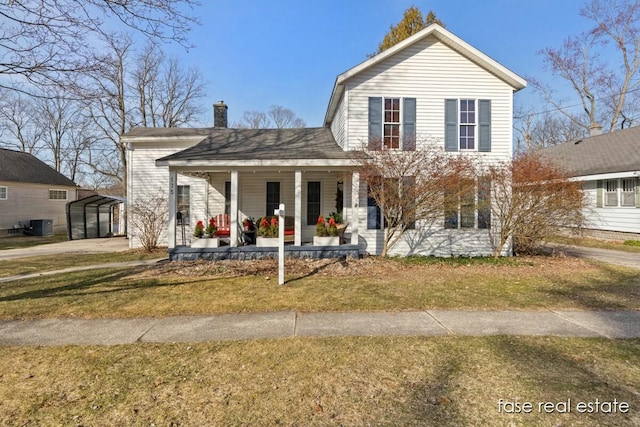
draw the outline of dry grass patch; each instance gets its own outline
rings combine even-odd
[[[0,425],[394,425],[412,426],[513,425],[631,426],[640,424],[640,340],[624,340],[499,337],[477,338],[450,337],[422,338],[383,338],[286,339],[282,340],[163,345],[146,344],[110,347],[0,348]],[[577,401],[596,400],[616,400],[629,403],[631,409],[625,414],[580,414],[575,411]],[[516,415],[498,412],[498,399],[534,402],[537,408],[533,413]],[[571,398],[574,409],[570,414],[538,413],[537,401],[561,402]]]
[[[521,258],[486,264],[485,260],[422,260],[384,259],[371,257],[361,260],[287,260],[287,286],[277,285],[277,262],[273,260],[244,262],[235,261],[167,263],[150,267],[86,271],[41,277],[0,284],[0,319],[65,317],[98,318],[186,315],[292,310],[307,312],[332,311],[392,311],[438,309],[466,309],[527,310],[567,309],[640,310],[640,271],[592,263],[571,258]]]

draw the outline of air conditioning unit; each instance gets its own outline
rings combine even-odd
[[[46,236],[54,234],[53,227],[53,219],[38,219],[36,220],[30,220],[31,235],[38,236]]]

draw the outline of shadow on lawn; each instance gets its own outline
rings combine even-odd
[[[286,282],[288,284],[313,276],[334,265],[340,264],[344,267],[348,267],[348,262],[346,258],[338,258],[331,262],[315,267],[310,271],[305,274],[301,275],[297,277],[287,279]]]
[[[0,296],[0,302],[68,296],[71,295],[86,295],[90,293],[96,294],[117,292],[136,289],[175,286],[180,285],[175,283],[167,283],[156,279],[140,281],[135,283],[130,283],[125,286],[113,286],[118,284],[118,281],[142,271],[146,268],[142,266],[136,268],[105,274],[102,272],[91,272],[92,278],[71,280],[72,283],[59,286],[52,284],[42,285],[41,288],[4,296]],[[91,289],[97,286],[112,286],[110,289]],[[5,286],[5,289],[15,289],[16,285]],[[33,287],[32,281],[27,286]],[[90,290],[92,292],[82,292]]]
[[[594,310],[640,310],[640,272],[624,272],[606,265],[602,265],[598,268],[607,274],[607,280],[600,279],[584,285],[584,281],[576,282],[570,277],[561,279],[553,278],[554,281],[563,287],[559,289],[551,289],[543,291],[560,301],[564,300],[585,309]]]
[[[492,402],[496,410],[495,419],[505,421],[515,416],[515,421],[526,421],[530,415],[538,415],[546,421],[553,423],[554,418],[563,425],[569,425],[575,422],[586,425],[638,425],[639,420],[640,396],[637,391],[639,386],[637,377],[617,377],[615,366],[609,366],[594,359],[590,352],[593,347],[599,348],[596,354],[604,354],[607,361],[618,359],[625,365],[636,366],[640,363],[640,340],[626,340],[606,341],[599,339],[585,339],[585,343],[572,344],[569,348],[562,338],[551,339],[500,337],[487,338],[489,347],[497,358],[505,360],[505,369],[501,372],[506,376],[502,382],[508,385],[507,389],[514,395],[499,396],[503,399],[513,401],[518,397],[520,402],[526,401],[534,403],[533,414],[510,415],[497,413],[497,402]],[[598,414],[578,413],[576,406],[579,402],[594,402],[597,398],[600,402],[609,401],[627,402],[629,406],[629,413],[602,413]],[[550,414],[539,410],[538,402],[566,402],[571,398],[571,413],[556,413]],[[607,350],[612,353],[606,356]],[[632,372],[627,369],[621,371]]]
[[[465,402],[460,402],[451,396],[452,390],[455,386],[455,381],[461,369],[461,363],[458,357],[443,359],[439,367],[434,370],[437,374],[434,379],[417,384],[409,383],[404,385],[410,397],[408,401],[412,419],[419,420],[427,426],[458,426],[465,425],[464,420],[461,415],[464,410]]]

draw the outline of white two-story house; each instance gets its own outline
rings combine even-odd
[[[526,81],[436,23],[391,48],[337,76],[330,98],[323,127],[296,129],[231,129],[226,127],[226,104],[214,105],[214,127],[197,129],[137,128],[122,137],[128,145],[128,203],[151,196],[166,197],[169,202],[169,226],[165,238],[170,249],[189,246],[195,222],[222,213],[228,214],[231,222],[229,247],[241,245],[241,223],[244,218],[271,215],[280,203],[284,202],[292,231],[294,247],[303,247],[312,240],[318,215],[339,211],[347,225],[346,242],[358,247],[361,253],[380,254],[383,230],[360,173],[353,155],[374,139],[384,141],[388,149],[421,149],[405,146],[404,140],[434,140],[453,156],[470,155],[484,163],[511,160],[513,94],[526,86]],[[394,246],[393,254],[456,255],[491,255],[492,247],[487,221],[445,221],[443,209],[443,221],[431,229],[429,240],[413,239],[411,234],[420,230],[408,230],[403,240]],[[179,211],[186,228],[185,234],[175,220]],[[130,227],[131,247],[140,245]]]

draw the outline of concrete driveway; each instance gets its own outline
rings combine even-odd
[[[5,250],[0,250],[0,260],[6,260],[24,257],[64,254],[71,254],[75,253],[79,254],[90,253],[113,252],[125,251],[129,249],[127,239],[123,237],[114,237],[110,238],[86,239],[47,244],[25,248]]]
[[[583,247],[549,243],[546,246],[551,249],[554,253],[560,253],[569,256],[597,261],[633,268],[640,269],[640,253],[634,253],[621,251]]]

